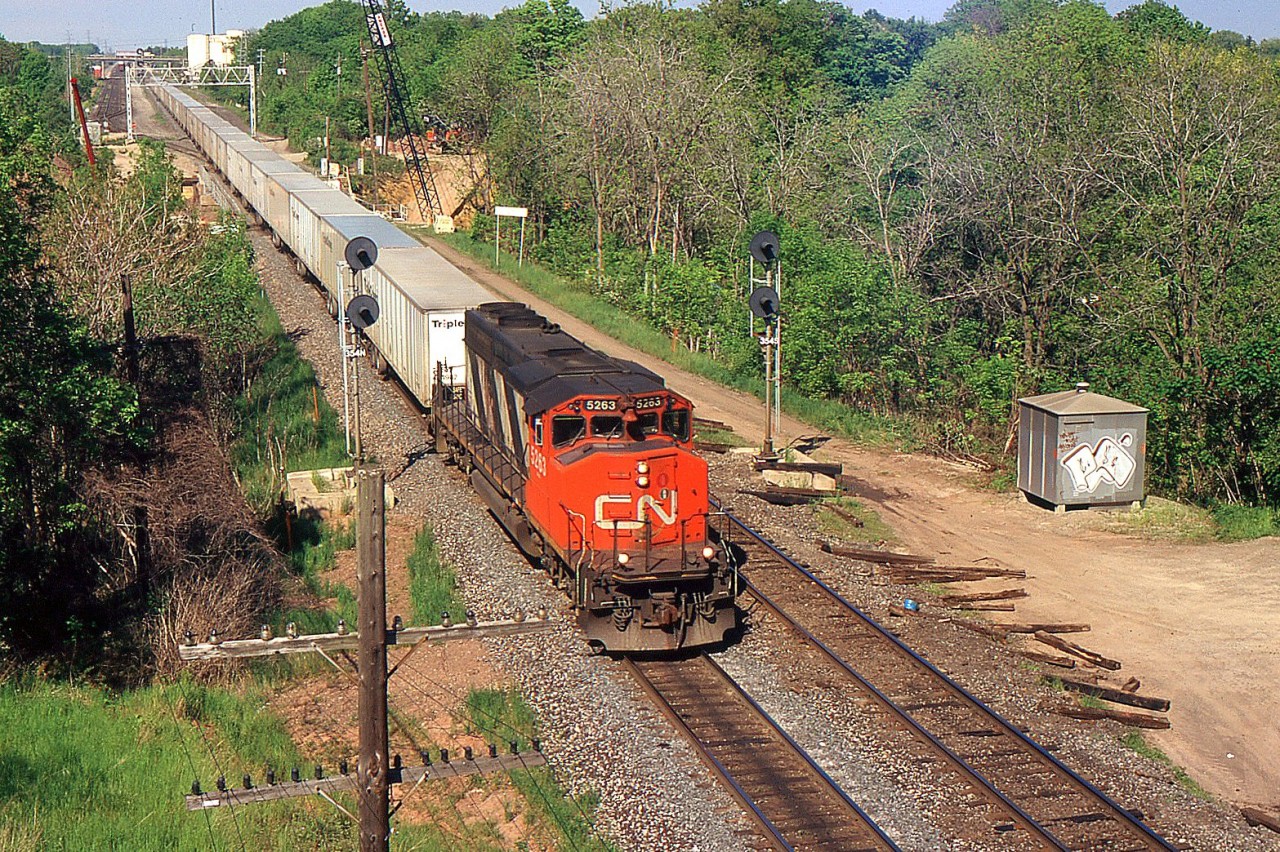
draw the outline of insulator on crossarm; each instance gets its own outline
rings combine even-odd
[[[346,759],[342,759],[339,764],[339,774],[344,776],[349,774],[349,764]]]
[[[514,614],[513,619],[514,623],[523,623],[526,619],[526,615],[523,609],[517,609]]]
[[[541,752],[541,744],[539,738],[531,738],[531,745],[532,749],[536,752]]]
[[[259,638],[263,641],[267,641],[271,640],[273,635],[271,628],[268,624],[262,624],[260,628]]]
[[[519,754],[519,747],[517,741],[511,740],[509,743],[510,755],[515,756]]]
[[[345,619],[339,619],[337,623],[337,634],[341,636],[347,635],[349,631]]]
[[[216,628],[211,630],[208,640],[208,644],[216,646],[221,644],[222,638]]]
[[[464,746],[464,759],[467,761],[472,761],[474,760],[472,747],[468,745],[469,746]]]
[[[219,792],[225,792],[227,788],[226,787],[226,783],[225,776],[219,775],[216,780],[215,784],[216,788]]]
[[[489,743],[488,746],[488,756],[491,758],[497,758],[497,748],[496,744]]]
[[[266,772],[266,783],[270,786],[276,784],[276,775],[274,769],[268,768]]]
[[[291,781],[296,783],[301,781],[301,775],[299,767],[292,767],[290,775]]]
[[[402,758],[400,754],[394,754],[392,762],[392,768],[396,770],[401,770],[403,765]]]
[[[299,634],[297,626],[295,622],[289,621],[286,626],[286,633],[289,638],[297,638]]]
[[[478,621],[475,612],[472,610],[467,610],[465,614],[466,616],[466,622],[469,627],[477,627]]]
[[[195,796],[201,795],[201,787],[198,779],[193,781],[191,787],[191,794]]]
[[[451,617],[448,611],[444,611],[441,615],[441,626],[447,628],[451,627],[452,625]]]
[[[250,774],[245,772],[242,777],[242,787],[245,789],[252,789],[253,786]]]
[[[399,615],[395,615],[393,619],[392,629],[397,632],[403,631],[404,627],[404,623],[402,617]]]
[[[432,763],[430,753],[427,749],[420,750],[420,755],[423,765],[429,767]]]
[[[447,764],[450,762],[449,756],[449,752],[447,748],[441,748],[441,762]]]
[[[188,628],[184,634],[184,644],[189,647],[196,645],[196,638],[194,632]]]
[[[314,768],[315,779],[319,780],[323,779],[324,775],[323,769],[322,765],[318,764]]]
[[[537,616],[538,620],[543,621],[548,620],[549,616],[548,610],[546,606],[540,606],[537,611]]]

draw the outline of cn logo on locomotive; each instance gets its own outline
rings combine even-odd
[[[633,498],[625,495],[600,495],[595,502],[595,522],[597,526],[607,529],[638,530],[643,528],[646,508],[652,512],[655,519],[662,524],[669,526],[676,522],[677,512],[677,492],[672,489],[670,512],[665,511],[663,505],[651,495],[643,495],[635,502],[635,519],[631,520],[629,508],[625,517],[606,516],[606,507],[624,505],[630,507]]]

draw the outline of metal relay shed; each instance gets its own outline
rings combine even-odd
[[[1145,496],[1144,487],[1147,409],[1113,398],[1088,391],[1088,383],[1080,382],[1074,390],[1028,397],[1020,399],[1018,486],[1029,498],[1053,505],[1058,512],[1072,506],[1112,506],[1141,503]]]

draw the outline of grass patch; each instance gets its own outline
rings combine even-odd
[[[1204,801],[1211,801],[1213,797],[1208,791],[1186,773],[1182,767],[1175,765],[1163,751],[1147,742],[1141,732],[1136,730],[1131,730],[1121,737],[1122,744],[1136,753],[1146,758],[1169,767],[1173,773],[1180,787],[1193,796]]]
[[[893,531],[879,516],[875,511],[852,497],[840,497],[819,502],[815,508],[815,517],[819,531],[846,541],[873,544],[881,543],[894,544],[897,540]]]
[[[270,305],[260,298],[256,307],[260,337],[264,342],[265,359],[235,406],[236,432],[239,437],[232,447],[232,462],[242,489],[251,505],[265,517],[283,490],[285,471],[341,467],[348,464],[344,435],[336,413],[320,395],[314,370],[299,354]]]
[[[1217,534],[1218,539],[1224,541],[1234,541],[1251,540],[1271,536],[1280,536],[1280,510],[1269,507],[1258,507],[1224,504],[1213,508],[1213,518],[1218,527]]]
[[[186,811],[183,799],[195,778],[209,791],[221,772],[230,786],[239,787],[244,771],[261,784],[268,765],[286,779],[291,766],[310,767],[317,756],[299,753],[281,719],[269,710],[264,695],[246,682],[227,688],[205,686],[188,680],[124,693],[32,678],[0,685],[0,723],[7,734],[0,760],[0,849],[114,849],[141,852],[200,849],[294,850],[298,849],[355,850],[356,832],[348,819],[323,801],[304,798],[199,813]],[[393,849],[446,850],[458,849],[454,835],[430,825],[397,824]],[[350,811],[357,807],[354,796],[338,795]]]
[[[548,768],[544,766],[511,773],[512,781],[533,810],[545,821],[558,827],[565,839],[567,848],[585,850],[609,850],[614,848],[600,838],[594,826],[594,815],[599,803],[598,795],[591,791],[575,798],[568,795]],[[529,740],[537,734],[537,718],[515,688],[503,690],[491,689],[472,690],[466,699],[467,733],[484,737],[489,742],[504,743],[515,739],[522,749],[529,749]]]
[[[742,447],[749,446],[748,442],[740,435],[734,431],[708,427],[696,427],[694,437],[696,441],[732,447]]]
[[[695,374],[731,388],[763,398],[763,382],[759,377],[742,375],[710,356],[678,346],[673,352],[670,338],[612,303],[589,292],[585,286],[570,281],[530,262],[517,268],[515,256],[503,253],[497,269],[526,289],[625,344]],[[834,401],[808,398],[784,386],[782,393],[782,407],[787,413],[827,432],[867,444],[907,449],[918,444],[913,424],[905,418],[892,418],[870,415]],[[435,237],[493,269],[494,246],[460,232]],[[423,229],[405,228],[411,233]]]
[[[407,561],[410,597],[413,623],[417,625],[432,625],[441,623],[441,614],[447,611],[456,624],[465,619],[465,606],[458,592],[456,575],[452,567],[442,560],[434,533],[430,526],[424,525],[415,538],[414,548]]]
[[[1208,510],[1153,496],[1148,498],[1145,506],[1137,511],[1125,512],[1091,512],[1089,520],[1109,531],[1154,540],[1198,543],[1214,540],[1217,536],[1218,528],[1212,513]]]
[[[291,767],[302,760],[279,719],[265,710],[265,702],[259,695],[203,686],[187,681],[120,694],[97,688],[32,680],[0,686],[0,724],[7,733],[0,763],[0,822],[6,826],[2,838],[39,840],[34,845],[8,848],[163,850],[246,847],[258,849],[335,848],[350,846],[352,833],[346,818],[332,809],[306,800],[200,813],[187,813],[181,800],[195,777],[209,790],[221,770],[236,787],[244,770],[260,780],[266,766]]]
[[[1105,709],[1109,706],[1102,698],[1085,693],[1074,693],[1078,704],[1083,707],[1093,709]]]

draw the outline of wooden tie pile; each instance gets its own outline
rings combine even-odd
[[[1076,680],[1053,675],[1045,679],[1064,690],[1108,702],[1166,714],[1170,707],[1170,700],[1136,695],[1140,682],[1134,677],[1118,688],[1099,684],[1100,670],[1119,671],[1121,663],[1064,638],[1062,634],[1088,633],[1092,626],[1082,623],[998,623],[982,620],[956,619],[952,622],[1008,645],[1012,636],[1026,636],[1061,653],[1050,653],[1023,642],[1011,643],[1012,650],[1032,661],[1059,669],[1079,671]],[[821,542],[821,549],[830,554],[875,564],[890,582],[901,585],[936,585],[997,579],[1026,579],[1026,571],[981,565],[961,566],[939,566],[929,557],[889,552],[875,548]],[[957,611],[1014,612],[1016,600],[1029,596],[1024,588],[966,593],[949,592],[935,596],[928,605]],[[1098,705],[1069,702],[1053,708],[1054,712],[1076,719],[1111,719],[1134,727],[1165,730],[1171,726],[1167,716],[1131,712]],[[892,615],[904,617],[911,613],[906,607],[895,605],[889,608]]]

